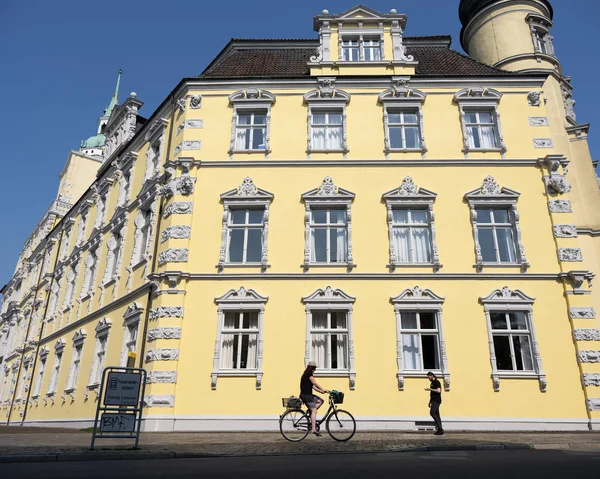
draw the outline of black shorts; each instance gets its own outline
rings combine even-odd
[[[312,409],[316,407],[318,401],[323,402],[323,401],[319,396],[312,394],[302,394],[301,393],[300,398],[307,407]]]

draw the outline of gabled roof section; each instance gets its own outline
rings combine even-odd
[[[258,39],[232,39],[202,73],[198,78],[207,79],[249,78],[298,78],[311,76],[308,65],[311,56],[316,55],[319,44],[318,39],[276,39],[272,40]],[[485,76],[516,76],[520,74],[494,68],[476,61],[467,56],[449,48],[451,41],[450,36],[427,36],[425,37],[404,37],[404,43],[407,48],[407,54],[413,56],[417,63],[415,76],[450,76],[454,77]]]
[[[403,30],[406,23],[407,17],[403,14],[398,14],[396,10],[392,9],[389,13],[383,13],[360,4],[352,8],[338,14],[330,14],[328,10],[323,10],[321,14],[314,17],[313,27],[315,31],[319,31],[320,28],[323,21],[331,21],[335,22],[340,21],[350,21],[354,20],[363,21],[363,20],[370,21],[395,20],[399,21]]]

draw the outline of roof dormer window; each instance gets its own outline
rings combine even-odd
[[[341,60],[349,62],[357,62],[362,61],[367,62],[380,61],[382,58],[382,45],[381,38],[377,36],[368,37],[361,35],[357,36],[345,36],[341,37]]]
[[[359,42],[358,37],[354,39],[346,39],[342,40],[342,52],[343,56],[342,57],[344,61],[360,61],[360,55]]]
[[[366,61],[381,61],[381,44],[380,39],[375,38],[369,39],[365,38],[363,41],[364,59]]]

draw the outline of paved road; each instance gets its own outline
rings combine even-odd
[[[311,456],[268,456],[190,459],[100,461],[96,462],[0,464],[0,478],[58,478],[164,478],[295,478],[318,477],[351,479],[356,478],[410,477],[444,479],[519,479],[583,477],[598,477],[600,469],[600,453],[565,451],[477,451],[471,452],[386,453],[317,455]]]

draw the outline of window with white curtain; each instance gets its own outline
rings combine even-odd
[[[136,353],[139,327],[139,317],[138,320],[134,322],[125,325],[125,330],[123,346],[121,357],[120,366],[124,367],[127,366],[128,357],[129,353]]]
[[[389,144],[391,149],[421,149],[421,139],[419,109],[404,109],[388,108],[387,111]]]
[[[429,216],[429,211],[426,209],[414,209],[394,208],[392,211],[392,232],[397,263],[432,263],[431,226]]]
[[[91,386],[100,384],[102,378],[102,374],[104,367],[106,356],[106,351],[108,338],[108,334],[105,334],[96,336],[96,342],[89,384]]]
[[[227,263],[260,263],[262,259],[263,244],[264,238],[264,224],[265,208],[259,208],[229,209],[227,241]]]
[[[35,384],[32,393],[32,397],[35,398],[39,397],[43,380],[47,362],[47,356],[40,356],[40,361],[39,365]]]
[[[364,38],[363,43],[364,61],[381,61],[381,46],[379,38]]]
[[[312,314],[312,321],[310,334],[311,340],[311,360],[316,362],[318,367],[327,370],[340,370],[347,371],[349,367],[348,349],[349,345],[349,338],[347,316],[347,311],[329,311],[314,311]]]
[[[248,111],[240,110],[237,114],[235,137],[235,150],[265,150],[265,143],[267,124],[267,110]]]
[[[353,38],[346,38],[342,40],[342,56],[344,61],[360,61],[359,37]]]
[[[343,114],[342,110],[334,110],[330,111],[313,111],[312,116],[311,130],[312,136],[312,149],[325,151],[330,150],[342,150],[343,146]]]
[[[517,262],[517,253],[515,245],[515,233],[511,210],[507,208],[476,208],[477,216],[477,233],[482,256],[484,262],[507,263],[513,263]]]
[[[496,149],[500,147],[499,140],[499,136],[495,117],[495,113],[493,109],[483,109],[479,110],[465,110],[465,124],[469,145],[471,149]]]
[[[531,334],[529,324],[528,313],[524,311],[519,311],[503,312],[495,311],[490,313],[490,318],[497,371],[535,371],[533,355]]]
[[[220,370],[257,370],[257,353],[259,326],[258,315],[258,311],[243,311],[239,312],[227,311],[223,317],[223,323],[221,331],[221,339]]]
[[[52,373],[49,384],[48,394],[53,394],[56,392],[58,380],[59,378],[62,360],[63,354],[63,350],[55,352],[54,364],[53,365]]]
[[[346,208],[341,209],[325,208],[311,208],[310,225],[310,252],[311,256],[310,261],[314,263],[343,263],[347,262],[348,245],[348,232],[347,213]]]
[[[401,311],[401,328],[402,342],[403,364],[405,370],[420,371],[427,371],[440,370],[440,342],[436,314],[435,312],[416,311],[418,312]]]
[[[83,345],[82,343],[74,346],[73,351],[71,363],[67,383],[65,390],[70,391],[75,390],[77,383],[79,375],[81,363]]]

